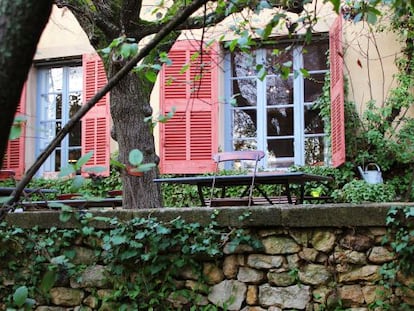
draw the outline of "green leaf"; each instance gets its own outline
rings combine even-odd
[[[64,223],[68,221],[69,221],[72,216],[72,213],[62,211],[59,216],[59,220]]]
[[[192,61],[196,60],[199,56],[201,54],[197,51],[195,52],[190,56],[190,60]]]
[[[9,140],[12,140],[16,139],[20,137],[22,133],[22,127],[19,125],[13,125],[11,128],[9,136]]]
[[[108,55],[111,51],[112,50],[108,47],[101,49],[100,52],[101,53],[104,55]]]
[[[124,169],[125,167],[126,166],[122,163],[116,160],[111,158],[110,161],[110,165],[111,165],[118,168]]]
[[[367,13],[367,22],[370,24],[375,24],[377,21],[377,14],[375,12],[369,11]]]
[[[61,168],[60,173],[59,171],[58,177],[65,177],[70,175],[76,173],[76,169],[75,169],[74,165],[68,165],[68,166]]]
[[[263,81],[265,78],[267,74],[267,72],[265,66],[261,66],[259,65],[255,67],[259,68],[257,75],[260,80]]]
[[[95,166],[91,167],[83,168],[83,171],[89,173],[100,173],[106,171],[106,167],[102,166]]]
[[[0,204],[3,204],[7,202],[14,197],[12,196],[7,196],[3,197],[0,197]]]
[[[154,163],[148,163],[144,164],[140,164],[138,167],[137,171],[141,172],[145,172],[150,170],[156,166],[156,164]]]
[[[129,156],[129,161],[132,165],[136,165],[137,166],[141,164],[143,160],[143,153],[138,149],[134,149],[130,151]]]
[[[333,4],[334,10],[337,13],[339,13],[340,5],[340,0],[331,0],[329,1]]]
[[[78,190],[84,185],[85,179],[84,177],[80,175],[77,175],[73,178],[71,187],[72,191],[76,192]]]
[[[145,76],[147,80],[153,83],[155,83],[155,82],[157,78],[157,73],[151,70],[149,70],[145,72]]]
[[[308,78],[310,76],[309,71],[303,68],[301,68],[300,71],[303,76],[303,77]]]
[[[180,70],[180,72],[178,73],[182,74],[186,72],[190,66],[190,64],[184,64]]]
[[[17,288],[13,295],[13,300],[15,304],[19,307],[21,307],[25,304],[26,300],[28,297],[28,290],[26,286],[22,286],[18,288]]]
[[[118,245],[122,244],[126,242],[126,238],[123,236],[113,236],[111,240],[114,245]]]
[[[56,280],[56,275],[57,275],[56,271],[52,270],[53,271],[47,271],[44,275],[41,281],[40,286],[40,290],[43,294],[47,294],[49,291],[53,286]]]
[[[91,151],[80,157],[76,163],[76,168],[80,168],[84,165],[92,158],[94,152],[92,149]]]

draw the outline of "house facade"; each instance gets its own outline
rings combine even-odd
[[[393,82],[392,76],[395,71],[394,60],[400,50],[393,34],[382,33],[375,35],[376,48],[372,47],[372,35],[364,27],[345,21],[328,8],[316,27],[312,42],[305,45],[299,37],[292,38],[281,32],[266,44],[261,44],[249,54],[226,48],[223,43],[201,44],[202,33],[193,32],[183,34],[170,52],[171,66],[164,66],[158,77],[151,99],[155,115],[174,111],[174,117],[166,123],[158,124],[154,132],[158,153],[161,159],[160,172],[164,174],[196,174],[213,170],[212,154],[220,150],[260,149],[267,152],[262,164],[264,169],[272,170],[296,165],[341,165],[345,160],[344,119],[343,115],[344,87],[344,74],[349,77],[349,96],[358,104],[361,111],[366,100],[384,100],[383,87],[389,88]],[[54,8],[50,21],[41,38],[33,65],[22,93],[18,113],[27,117],[23,134],[19,139],[10,141],[3,167],[14,170],[19,178],[72,115],[107,82],[102,63],[72,14],[66,9]],[[94,107],[62,142],[38,172],[38,177],[53,177],[60,168],[77,160],[81,155],[93,150],[95,155],[88,165],[106,166],[105,174],[109,174],[109,157],[118,148],[110,136],[111,121],[109,109],[109,94]],[[314,107],[317,98],[322,94],[326,73],[330,73],[331,85],[331,133],[326,132],[325,122]],[[225,29],[225,25],[206,35],[208,40],[221,37]],[[200,46],[204,46],[202,56],[194,60],[192,55],[200,51]],[[185,64],[190,64],[188,70],[181,70]]]

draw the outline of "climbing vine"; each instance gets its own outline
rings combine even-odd
[[[71,220],[79,224],[73,229],[64,229],[53,227],[44,230],[37,227],[26,229],[8,226],[5,222],[0,223],[0,309],[25,308],[30,309],[35,302],[50,300],[50,288],[66,285],[69,281],[79,281],[87,266],[103,266],[108,273],[105,279],[108,288],[115,288],[103,297],[95,293],[91,293],[99,303],[113,310],[175,310],[173,293],[186,299],[188,306],[196,306],[201,293],[208,283],[204,278],[201,262],[196,259],[200,257],[213,259],[223,255],[223,248],[226,244],[232,251],[240,244],[250,244],[254,249],[261,246],[257,240],[241,229],[222,232],[216,221],[218,212],[213,212],[209,224],[203,226],[198,223],[187,223],[179,218],[167,222],[163,222],[151,217],[145,218],[136,218],[126,221],[111,218],[94,216],[90,212],[78,213],[66,208],[61,213],[61,220],[65,221]],[[180,285],[180,275],[187,269],[198,281],[198,290]],[[88,263],[77,260],[81,253],[80,249],[88,250]],[[214,310],[211,305],[196,310]]]

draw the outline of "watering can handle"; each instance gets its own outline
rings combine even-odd
[[[380,167],[375,163],[370,163],[366,165],[365,170],[366,171],[367,171],[369,166],[376,166],[374,167],[378,170],[376,171],[381,171]]]

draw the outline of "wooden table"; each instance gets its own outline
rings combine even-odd
[[[271,204],[273,204],[269,197],[270,195],[265,193],[260,187],[260,185],[284,185],[288,202],[288,203],[292,204],[291,185],[295,184],[300,185],[300,195],[295,204],[303,203],[305,197],[304,192],[304,184],[311,182],[316,182],[333,181],[331,177],[305,173],[303,172],[283,172],[278,171],[274,172],[260,172],[255,175],[255,187],[266,200]],[[196,185],[198,190],[198,193],[202,206],[206,206],[206,201],[202,191],[203,187],[211,187],[214,176],[191,176],[187,177],[182,177],[162,178],[154,179],[154,182],[159,183]],[[252,179],[252,174],[246,175],[225,175],[215,176],[215,187],[220,188],[224,188],[228,186],[250,186]]]
[[[57,193],[57,190],[53,189],[44,189],[28,188],[24,188],[23,193],[26,194],[31,194],[35,193],[42,194],[53,193]],[[16,188],[17,187],[0,187],[0,196],[10,196]]]
[[[95,208],[99,207],[106,208],[113,208],[117,207],[122,206],[122,197],[116,197],[116,198],[88,199],[78,199],[56,200],[32,201],[25,201],[20,204],[26,208],[30,207],[37,208],[35,207],[44,208],[52,208],[60,206],[65,205],[82,209],[83,208]]]

